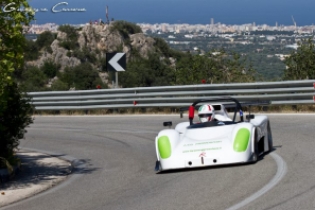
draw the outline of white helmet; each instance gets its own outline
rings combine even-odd
[[[199,107],[198,111],[198,115],[201,122],[206,122],[215,120],[214,119],[214,109],[212,105],[208,104],[204,105],[203,105]]]

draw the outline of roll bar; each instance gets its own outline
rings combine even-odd
[[[190,125],[194,124],[193,123],[194,114],[195,110],[195,106],[200,103],[210,102],[227,101],[233,101],[235,104],[236,109],[234,111],[233,121],[235,121],[237,112],[239,112],[240,116],[240,120],[243,122],[244,121],[242,107],[238,100],[234,98],[230,97],[219,97],[221,98],[204,99],[195,101],[189,108],[189,113],[188,113]]]

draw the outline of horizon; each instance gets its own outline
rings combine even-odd
[[[81,24],[100,19],[106,21],[106,6],[108,6],[108,15],[109,19],[120,20],[137,23],[160,24],[164,23],[173,24],[188,24],[192,25],[199,24],[210,24],[212,17],[215,23],[220,23],[228,25],[239,25],[256,23],[256,25],[285,25],[293,25],[294,21],[298,26],[313,25],[315,22],[315,14],[312,10],[315,9],[315,1],[309,0],[302,0],[298,2],[294,0],[268,0],[260,1],[242,0],[238,1],[230,0],[223,0],[219,2],[212,0],[197,0],[193,1],[183,0],[161,0],[157,1],[149,0],[107,0],[106,2],[99,0],[92,0],[88,2],[85,0],[72,0],[64,1],[69,5],[59,5],[58,8],[73,9],[85,9],[85,11],[63,12],[53,13],[52,9],[55,5],[62,2],[61,0],[54,0],[49,2],[40,0],[28,0],[31,7],[39,9],[44,8],[48,11],[39,11],[34,15],[38,24],[50,23],[63,24]]]

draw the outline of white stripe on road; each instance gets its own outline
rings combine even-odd
[[[255,200],[264,194],[271,189],[277,184],[279,183],[282,178],[283,178],[287,171],[287,167],[285,162],[280,156],[275,153],[270,153],[271,156],[275,161],[277,165],[277,172],[270,182],[261,189],[249,197],[227,209],[228,210],[236,210],[246,205]]]

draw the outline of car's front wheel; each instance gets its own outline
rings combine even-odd
[[[259,153],[258,144],[257,135],[257,131],[255,130],[254,145],[254,151],[252,155],[252,162],[254,163],[258,161]]]

